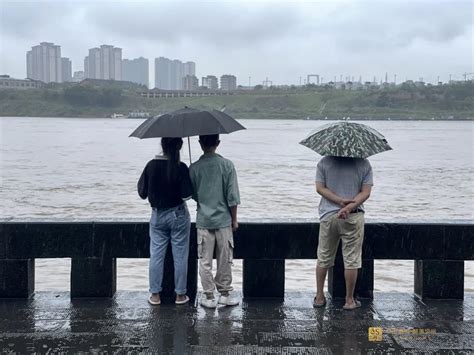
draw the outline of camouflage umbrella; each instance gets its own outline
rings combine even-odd
[[[387,142],[383,135],[374,129],[366,125],[352,122],[340,121],[340,122],[323,125],[312,132],[303,140],[299,143],[305,146],[324,156],[334,156],[358,158],[366,158],[372,155],[392,149]]]

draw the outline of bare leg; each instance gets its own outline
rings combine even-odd
[[[316,284],[317,288],[316,303],[320,304],[324,303],[325,299],[324,292],[324,286],[328,268],[323,268],[318,265],[316,267]]]
[[[354,304],[354,292],[358,274],[358,269],[345,269],[344,274],[345,278],[346,290],[346,301],[345,306],[349,307]]]

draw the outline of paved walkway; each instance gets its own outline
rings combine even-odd
[[[131,353],[208,354],[308,354],[423,353],[470,354],[474,348],[474,294],[467,294],[464,301],[419,301],[410,294],[390,293],[376,293],[374,301],[363,301],[363,307],[356,311],[343,311],[341,301],[329,302],[325,309],[313,309],[311,305],[312,294],[289,293],[283,302],[270,301],[246,301],[240,306],[208,310],[191,305],[179,306],[168,304],[153,307],[147,304],[147,292],[121,292],[113,299],[69,300],[69,293],[37,292],[32,300],[0,300],[0,353],[54,353],[69,354],[83,352],[94,354]]]

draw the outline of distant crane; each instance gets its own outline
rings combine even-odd
[[[319,85],[320,83],[320,76],[317,74],[308,74],[307,77],[306,83],[309,84],[310,84],[310,79],[311,77],[315,77],[316,79],[316,84]]]
[[[270,79],[269,81],[267,76],[266,80],[263,81],[263,86],[267,87],[267,89],[270,85],[270,87],[273,86],[273,83]]]
[[[320,108],[319,113],[321,115],[325,108],[327,104],[327,102],[324,102]]]
[[[465,72],[467,73],[463,73],[463,76],[465,81],[467,80],[471,80],[469,77],[469,76],[474,75],[474,73],[469,73]]]

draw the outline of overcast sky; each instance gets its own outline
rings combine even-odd
[[[53,42],[60,45],[62,56],[72,59],[73,71],[83,70],[83,60],[90,48],[110,44],[121,47],[123,58],[147,57],[150,61],[150,82],[154,87],[154,58],[161,56],[196,62],[196,76],[235,74],[239,85],[248,85],[250,76],[252,85],[261,84],[266,77],[275,84],[297,84],[309,74],[320,74],[326,82],[342,75],[368,80],[384,78],[387,71],[390,82],[396,73],[398,82],[423,77],[425,81],[434,82],[439,74],[442,81],[448,80],[449,74],[459,80],[464,72],[473,72],[473,1],[405,1],[401,0],[385,1],[243,1],[96,1],[15,1],[1,0],[0,43],[0,73],[19,78],[26,77],[26,52],[41,41]]]

